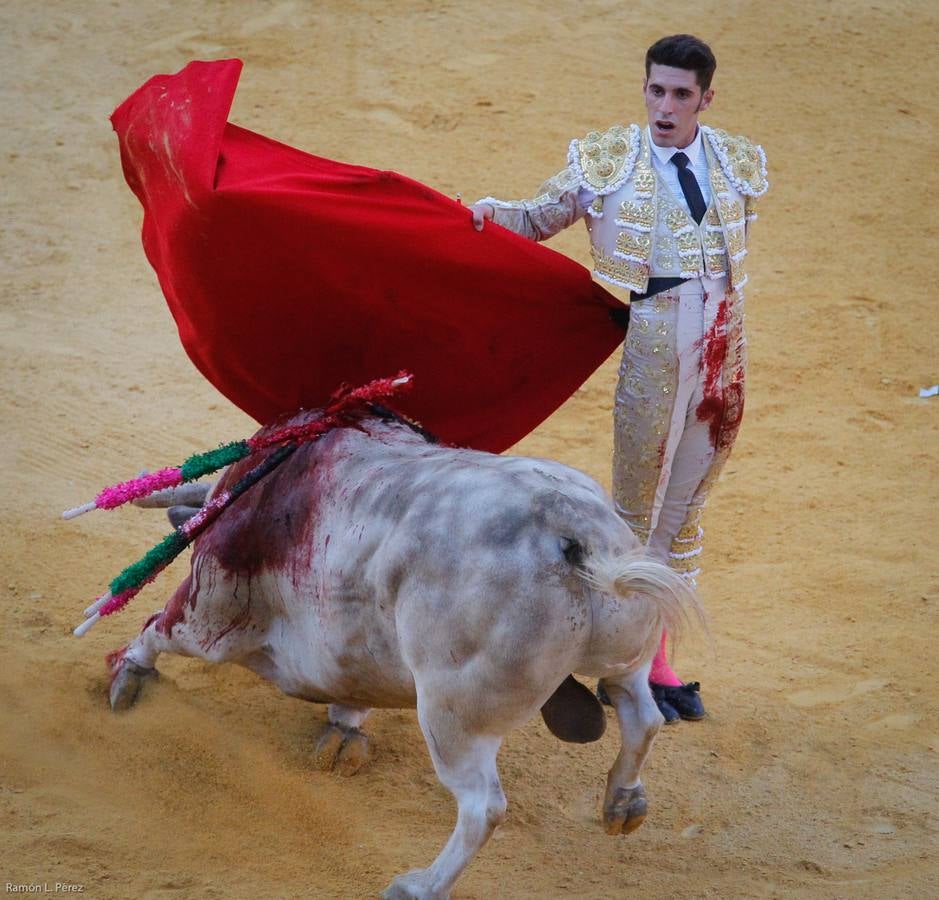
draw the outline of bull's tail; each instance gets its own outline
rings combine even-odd
[[[640,548],[633,552],[617,556],[592,556],[587,559],[581,573],[591,586],[602,592],[632,602],[637,601],[647,603],[651,614],[645,617],[647,628],[641,640],[642,649],[638,659],[651,660],[656,653],[663,628],[667,631],[674,647],[693,619],[706,628],[704,612],[696,593],[689,583],[666,565],[651,558],[645,549]]]

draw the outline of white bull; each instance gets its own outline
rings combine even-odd
[[[303,446],[267,478],[240,497],[194,545],[191,574],[130,645],[109,657],[112,670],[111,704],[117,710],[132,704],[161,651],[244,665],[292,696],[329,704],[329,725],[317,748],[321,761],[352,773],[366,760],[369,745],[360,728],[371,707],[415,707],[437,774],[458,802],[457,827],[431,866],[396,877],[382,895],[387,898],[443,898],[507,812],[495,760],[504,736],[541,710],[551,730],[568,741],[596,740],[606,723],[596,699],[570,673],[601,677],[616,710],[623,744],[608,777],[603,809],[603,824],[609,834],[627,833],[641,824],[647,809],[639,772],[662,720],[647,686],[648,670],[663,627],[674,633],[697,600],[678,576],[647,557],[598,484],[577,470],[549,461],[507,457],[437,446],[393,416],[380,414]],[[219,485],[231,485],[257,458],[230,468]],[[189,487],[184,502],[202,501]]]

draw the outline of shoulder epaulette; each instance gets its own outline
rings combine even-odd
[[[743,136],[733,136],[722,130],[701,126],[726,176],[737,191],[745,196],[756,198],[765,194],[769,186],[766,169],[766,158],[762,147]]]
[[[570,166],[578,176],[582,185],[602,196],[612,193],[620,188],[631,175],[640,150],[641,129],[634,124],[629,126],[615,125],[603,132],[591,131],[582,139],[576,139],[571,142],[568,157]]]

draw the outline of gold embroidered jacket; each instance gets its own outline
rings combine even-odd
[[[542,241],[586,215],[596,276],[627,290],[644,293],[650,277],[727,277],[731,289],[741,288],[747,279],[745,268],[747,223],[756,218],[752,203],[768,190],[764,150],[744,137],[734,137],[720,130],[702,126],[712,199],[702,222],[697,224],[654,171],[647,129],[633,126],[614,126],[602,133],[593,131],[569,144],[568,167],[544,183],[533,200],[507,201],[485,198],[496,209],[495,222],[532,239]]]

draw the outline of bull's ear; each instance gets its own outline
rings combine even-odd
[[[574,743],[588,743],[598,740],[604,733],[606,726],[606,716],[601,704],[592,691],[569,675],[555,691],[541,709],[542,716],[549,730],[562,741]]]

